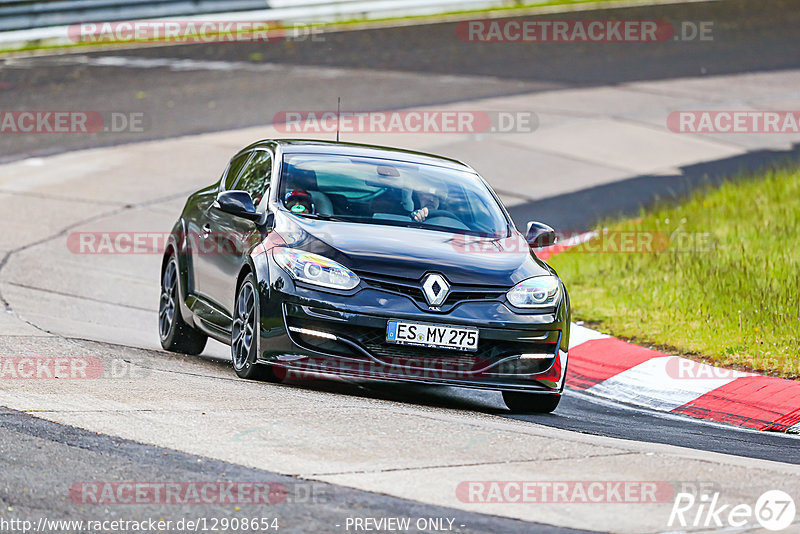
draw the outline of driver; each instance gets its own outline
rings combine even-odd
[[[314,214],[314,206],[312,196],[305,189],[295,189],[286,194],[284,204],[292,213],[307,213]]]
[[[410,213],[410,217],[417,222],[422,222],[426,220],[433,211],[439,210],[440,206],[447,198],[447,191],[442,185],[437,184],[424,187],[424,189],[416,191],[416,198],[420,207]]]

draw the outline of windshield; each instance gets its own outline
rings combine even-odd
[[[508,223],[498,203],[482,180],[474,173],[427,165],[374,158],[319,154],[291,154],[284,157],[281,175],[280,199],[286,208],[298,215],[364,223],[427,228],[435,230],[495,237],[507,236]]]

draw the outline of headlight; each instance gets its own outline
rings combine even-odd
[[[308,283],[325,287],[346,290],[354,289],[360,282],[358,276],[347,268],[325,257],[297,249],[287,248],[273,248],[273,257],[277,264],[287,272],[293,279]]]
[[[523,308],[547,308],[557,306],[561,296],[561,285],[557,277],[548,275],[531,278],[523,281],[519,283],[506,294],[509,302],[516,307]]]

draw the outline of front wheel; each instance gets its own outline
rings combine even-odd
[[[256,363],[258,352],[260,312],[258,295],[255,278],[251,273],[244,278],[236,294],[234,319],[231,334],[231,351],[233,367],[237,375],[241,378],[254,380],[279,381],[271,366]]]
[[[162,275],[160,300],[159,305],[159,335],[161,344],[163,348],[170,351],[192,355],[198,355],[204,350],[207,340],[207,336],[193,328],[185,322],[181,314],[180,307],[178,286],[179,282],[179,272],[176,258],[174,254],[170,256]]]
[[[503,391],[503,398],[508,408],[514,413],[532,414],[533,413],[551,413],[556,409],[561,399],[561,395],[526,393],[507,391]]]

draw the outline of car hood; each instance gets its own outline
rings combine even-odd
[[[532,254],[523,236],[515,230],[510,238],[494,239],[422,229],[369,224],[328,221],[282,214],[276,222],[276,228],[287,245],[326,256],[359,273],[393,276],[410,279],[419,279],[427,272],[440,272],[453,284],[510,287],[527,278],[550,274],[546,265]]]

